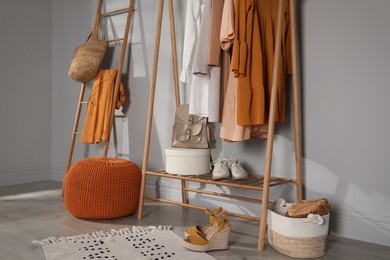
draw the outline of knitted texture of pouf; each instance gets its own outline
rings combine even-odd
[[[80,218],[97,219],[108,219],[122,217],[133,213],[137,208],[139,203],[141,179],[142,174],[140,168],[134,163],[124,159],[114,158],[95,157],[80,160],[73,164],[68,171],[65,179],[64,194],[64,200],[65,206],[69,211],[73,215]]]

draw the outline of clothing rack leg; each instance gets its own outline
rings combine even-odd
[[[177,108],[180,104],[180,100],[179,79],[178,75],[177,54],[176,39],[175,26],[174,15],[173,0],[168,0],[169,13],[170,23],[170,32],[171,44],[172,54],[173,74],[174,84],[175,98],[175,102]],[[182,179],[181,183],[182,201],[184,203],[188,203],[186,191],[185,192],[186,184]]]
[[[181,185],[182,199],[182,203],[188,204],[188,200],[186,191],[187,185],[186,187],[186,182],[185,180],[181,180]],[[184,206],[184,208],[188,208],[186,207]]]
[[[298,78],[297,51],[296,28],[296,5],[295,0],[290,0],[290,23],[292,58],[292,83],[293,105],[294,127],[295,160],[296,164],[296,184],[297,200],[303,200],[303,191],[301,165],[301,139],[300,120],[299,99]]]
[[[154,58],[152,75],[152,79],[149,98],[146,131],[143,159],[142,172],[142,180],[141,184],[140,197],[138,211],[138,220],[141,220],[143,216],[144,196],[145,191],[146,179],[146,170],[148,166],[148,162],[150,145],[150,140],[152,124],[153,111],[154,105],[154,101],[156,85],[157,73],[159,52],[161,32],[162,19],[163,13],[164,0],[159,0],[158,14],[157,18],[156,37],[155,41]]]
[[[277,91],[278,76],[280,60],[281,44],[281,39],[282,13],[285,0],[279,0],[277,24],[276,32],[274,64],[273,70],[272,87],[269,116],[268,135],[267,140],[266,153],[266,157],[264,175],[261,216],[260,225],[258,245],[259,250],[263,251],[265,246],[265,239],[267,220],[267,216],[269,196],[270,180],[271,172],[272,156],[274,136],[275,118]]]
[[[180,100],[179,83],[178,71],[177,58],[176,35],[175,30],[174,11],[173,4],[173,0],[169,0],[168,2],[169,10],[170,26],[171,38],[172,58],[173,69],[174,83],[175,95],[176,106],[177,108],[180,104]]]

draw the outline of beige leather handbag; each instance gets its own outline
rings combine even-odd
[[[214,137],[215,129],[214,123],[208,122],[208,118],[203,116],[193,115],[189,114],[189,105],[188,104],[177,107],[175,115],[174,123],[172,129],[173,130],[172,137],[172,147],[187,148],[196,148],[200,149],[215,148],[216,141]]]

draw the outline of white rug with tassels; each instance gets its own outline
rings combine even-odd
[[[58,238],[52,237],[41,240],[35,240],[31,242],[36,245],[41,245],[45,253],[47,260],[87,260],[91,259],[100,260],[108,259],[113,260],[131,260],[142,259],[165,260],[169,259],[192,260],[203,260],[216,259],[205,253],[189,251],[182,246],[182,238],[174,233],[171,229],[171,226],[151,226],[147,227],[137,226],[130,228],[124,228],[119,230],[103,231],[68,237],[62,237]]]

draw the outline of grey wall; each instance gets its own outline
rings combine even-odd
[[[326,1],[300,0],[298,8],[299,20],[302,99],[303,151],[305,196],[309,199],[327,197],[335,207],[332,214],[331,232],[339,235],[386,245],[390,245],[390,211],[388,207],[390,192],[388,188],[390,161],[388,157],[390,144],[387,134],[390,123],[387,113],[390,109],[388,81],[390,34],[390,19],[386,12],[390,7],[390,3],[385,0],[330,0]],[[1,149],[0,177],[8,176],[17,181],[20,169],[46,168],[51,164],[51,179],[62,181],[80,85],[68,78],[67,72],[74,47],[83,42],[90,30],[96,6],[95,1],[67,1],[54,0],[29,2],[25,1],[7,1],[0,11],[2,39],[1,58]],[[141,166],[145,133],[148,93],[151,80],[157,5],[155,0],[137,0],[123,80],[127,92],[128,100],[123,111],[117,113],[125,118],[117,118],[109,155],[127,158]],[[149,165],[151,169],[164,169],[164,149],[169,146],[174,107],[172,87],[173,86],[168,18],[166,5],[165,10],[152,135],[152,141]],[[213,151],[213,156],[237,156],[244,160],[246,166],[252,173],[261,173],[264,166],[265,141],[257,140],[241,143],[225,143],[219,141],[217,149]],[[273,166],[273,175],[291,178],[294,174],[291,111],[286,124],[277,127],[274,149]],[[221,205],[231,210],[258,215],[259,206],[201,196],[190,197],[195,202],[210,207]],[[178,183],[172,181],[148,179],[147,192],[151,194],[158,192],[162,197],[180,199]],[[174,1],[176,13],[176,27],[179,63],[183,44],[185,1]],[[87,148],[77,142],[74,159],[101,154],[102,146]],[[271,190],[271,198],[284,197],[294,201],[294,188],[290,186]],[[109,58],[104,64],[108,67],[117,64],[119,47],[111,46]],[[112,20],[119,36],[123,31],[124,18]],[[188,96],[188,86],[181,85],[183,100]],[[119,6],[106,6],[109,9],[127,6],[127,1],[121,0]],[[15,19],[16,8],[23,8],[24,14]],[[255,193],[224,189],[228,192],[244,193],[259,196]],[[52,87],[50,87],[50,70],[52,74]],[[13,26],[18,29],[8,31]]]
[[[52,104],[53,108],[51,120],[52,131],[51,140],[51,144],[52,152],[51,156],[52,170],[52,175],[55,180],[62,180],[65,170],[64,166],[66,162],[69,146],[80,89],[80,84],[70,79],[67,74],[71,60],[73,49],[78,45],[84,42],[90,31],[94,17],[96,6],[96,1],[90,0],[81,2],[76,0],[66,1],[62,1],[52,0],[52,54],[51,58],[52,64]],[[75,154],[78,158],[82,157],[82,149],[77,149]],[[79,148],[84,146],[78,144]]]
[[[2,0],[0,11],[0,32],[1,36],[0,47],[0,136],[0,185],[7,185],[16,183],[46,180],[50,178],[50,154],[51,150],[50,143],[51,130],[50,121],[52,108],[51,103],[51,70],[50,66],[51,48],[51,0],[28,1],[18,0]]]
[[[390,245],[390,211],[389,206],[390,190],[387,186],[390,182],[390,140],[389,135],[390,119],[389,115],[390,107],[390,85],[388,76],[390,65],[390,53],[387,49],[390,44],[390,18],[387,13],[390,8],[390,2],[385,0],[366,1],[362,0],[344,0],[312,1],[301,1],[301,27],[303,107],[305,184],[308,197],[326,196],[335,204],[333,229],[337,233],[379,243]]]

